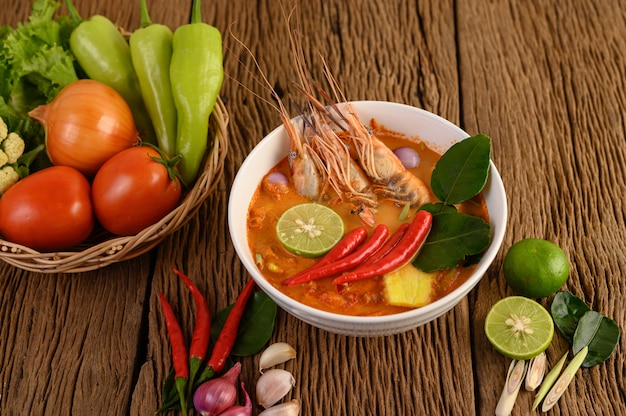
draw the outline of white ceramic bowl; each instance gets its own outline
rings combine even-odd
[[[266,173],[288,154],[289,142],[284,128],[280,126],[266,136],[250,153],[238,171],[231,190],[228,209],[229,228],[234,247],[240,259],[259,287],[283,309],[294,316],[316,327],[335,333],[354,336],[383,336],[410,330],[437,318],[457,305],[481,279],[494,259],[502,243],[507,221],[507,206],[505,190],[500,176],[492,161],[490,168],[490,177],[483,191],[488,208],[492,227],[492,240],[473,274],[458,288],[444,297],[424,307],[392,315],[371,317],[348,316],[326,312],[307,306],[287,296],[271,285],[258,270],[248,244],[246,226],[247,212],[251,198]],[[453,144],[468,137],[467,133],[452,123],[432,113],[406,105],[390,102],[361,101],[352,103],[365,125],[373,118],[387,128],[404,134],[408,137],[419,137],[435,150],[443,152]]]

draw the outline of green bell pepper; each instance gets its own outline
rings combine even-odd
[[[191,22],[176,29],[173,39],[173,52],[170,70],[171,85],[178,116],[178,122],[176,144],[176,153],[181,156],[180,171],[185,183],[190,185],[197,176],[208,145],[209,118],[217,100],[224,76],[221,33],[218,29],[202,22],[200,14],[200,0],[193,0]]]
[[[70,48],[80,66],[89,78],[107,84],[118,92],[125,100],[131,109],[136,126],[144,142],[155,144],[154,130],[142,97],[138,79],[133,66],[128,43],[122,34],[112,22],[102,15],[95,15],[85,20],[81,19],[71,0],[64,1],[73,19],[80,22],[70,36]]]
[[[170,74],[170,66],[172,55],[172,44],[173,34],[170,28],[164,25],[152,23],[148,11],[146,0],[141,0],[141,28],[135,31],[130,37],[129,42],[132,61],[139,83],[144,101],[155,131],[157,142],[162,151],[172,158],[175,154],[176,146],[177,114],[171,89]]]

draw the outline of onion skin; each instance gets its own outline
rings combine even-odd
[[[112,88],[98,81],[83,79],[71,83],[61,90],[52,102],[38,107],[29,112],[29,116],[42,124],[46,133],[46,151],[52,164],[72,167],[89,177],[93,176],[104,162],[117,153],[136,144],[138,140],[138,134],[131,110],[123,97]]]

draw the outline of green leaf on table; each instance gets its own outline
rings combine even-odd
[[[618,344],[620,336],[620,330],[616,322],[609,318],[604,316],[597,312],[593,311],[587,311],[580,319],[573,337],[572,349],[575,354],[588,345],[588,352],[582,366],[589,367],[602,363],[611,356]]]
[[[480,253],[486,249],[490,241],[490,225],[481,218],[447,210],[445,212],[434,214],[432,227],[427,239],[413,263],[414,266],[427,273],[458,266],[466,258]]]
[[[559,291],[554,298],[551,307],[551,314],[555,324],[561,333],[568,342],[572,344],[575,331],[576,331],[579,321],[585,313],[591,310],[587,304],[580,298],[567,291]]]
[[[258,353],[269,340],[273,334],[277,306],[274,301],[262,291],[255,291],[247,304],[241,319],[236,340],[232,350],[231,354],[235,356],[249,356]],[[217,339],[230,311],[234,304],[231,304],[217,314],[212,324],[211,331],[211,336],[214,342]]]
[[[456,143],[445,152],[437,163],[431,177],[431,187],[435,195],[446,204],[456,204],[470,199],[480,193],[487,181],[490,166],[491,140],[487,135],[479,134]]]

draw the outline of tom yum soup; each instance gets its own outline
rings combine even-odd
[[[443,297],[467,280],[490,241],[489,214],[481,192],[488,176],[491,142],[487,136],[479,135],[458,142],[442,155],[430,148],[419,138],[407,137],[378,125],[375,119],[363,125],[349,104],[343,104],[332,111],[318,111],[285,123],[291,146],[289,154],[265,174],[249,205],[247,221],[248,244],[261,273],[276,288],[297,301],[320,310],[346,315],[367,316],[392,314],[423,306]]]

